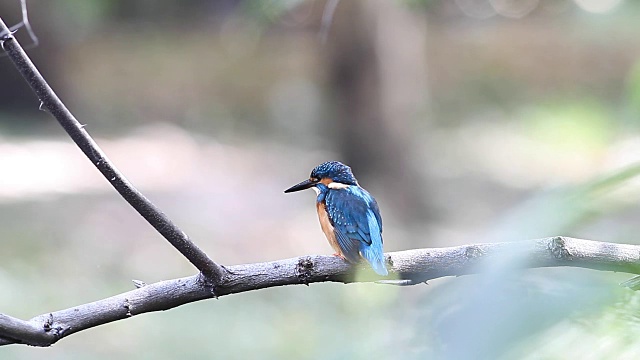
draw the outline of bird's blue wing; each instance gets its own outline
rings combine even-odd
[[[333,226],[338,243],[345,257],[351,262],[358,262],[360,258],[359,253],[361,244],[371,244],[371,240],[368,227],[367,215],[368,207],[366,200],[351,191],[347,189],[338,189],[329,191],[325,199],[326,209],[330,220]]]
[[[370,194],[363,189],[356,186],[351,186],[347,188],[330,190],[325,199],[326,209],[333,226],[336,237],[346,259],[352,262],[358,262],[361,254],[370,262],[375,271],[386,276],[386,270],[382,253],[382,223],[377,203]]]
[[[376,221],[379,228],[380,233],[382,233],[383,226],[382,225],[382,220],[379,209],[378,205],[375,199],[369,195],[371,199],[370,206]],[[380,240],[382,243],[382,238]]]

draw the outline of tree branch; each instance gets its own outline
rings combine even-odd
[[[123,198],[146,220],[198,269],[214,281],[219,281],[225,274],[224,268],[217,264],[192,242],[185,233],[177,226],[158,208],[152,203],[130,183],[110,161],[84,128],[75,118],[58,97],[37,69],[1,18],[0,19],[0,44],[24,78],[41,101],[41,106],[47,109],[56,119],[76,144]]]
[[[367,282],[385,279],[376,275],[364,265],[351,266],[339,258],[331,256],[306,256],[297,258],[227,267],[227,275],[217,284],[215,294],[210,283],[200,274],[189,277],[159,282],[102,300],[38,316],[28,321],[19,320],[5,315],[0,315],[0,345],[20,343],[36,346],[49,346],[64,337],[89,328],[144,313],[169,309],[188,303],[219,296],[278,286],[324,282]],[[440,248],[416,249],[385,254],[391,275],[399,285],[416,284],[440,277],[473,274],[489,270],[488,264],[509,261],[510,268],[533,268],[565,266],[640,274],[640,246],[592,241],[561,237],[505,243],[492,243]],[[394,280],[383,280],[388,284]]]

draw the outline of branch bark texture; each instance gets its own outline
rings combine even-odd
[[[364,266],[352,266],[337,257],[329,256],[306,256],[270,262],[230,266],[225,268],[228,274],[214,287],[202,274],[150,284],[134,290],[94,302],[37,316],[27,321],[0,314],[0,345],[19,343],[37,346],[49,346],[66,336],[92,327],[127,318],[143,313],[170,309],[184,304],[214,297],[278,286],[324,282],[339,282],[346,283],[384,280],[386,284],[411,285],[446,276],[457,276],[478,273],[489,270],[488,264],[507,261],[510,269],[568,266],[600,270],[640,274],[640,246],[592,241],[562,237],[504,243],[490,243],[441,248],[428,248],[394,252],[385,255],[391,275],[387,278],[381,278]]]
[[[82,124],[73,116],[39,72],[4,22],[0,17],[0,44],[29,85],[41,101],[41,105],[51,113],[82,151],[122,197],[146,220],[198,269],[215,281],[224,276],[224,269],[212,260],[188,238],[185,232],[180,229],[158,208],[133,186],[113,164],[84,128]]]

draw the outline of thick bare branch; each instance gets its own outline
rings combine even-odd
[[[47,109],[56,119],[77,145],[122,197],[199,270],[213,279],[220,279],[224,274],[224,269],[213,261],[189,239],[185,232],[178,228],[167,216],[132,185],[111,162],[80,123],[75,118],[58,97],[39,72],[4,22],[0,19],[0,44],[24,78],[41,101],[41,106]]]
[[[6,316],[0,316],[0,345],[22,343],[37,346],[49,346],[65,336],[96,326],[147,312],[165,310],[188,303],[213,297],[277,286],[323,282],[360,282],[383,280],[365,266],[352,267],[339,258],[330,256],[306,256],[263,263],[237,265],[226,268],[227,274],[221,283],[216,284],[215,293],[207,277],[199,275],[155,283],[99,301],[38,316],[26,322]],[[640,274],[640,246],[609,243],[561,237],[555,237],[521,242],[480,244],[442,248],[420,249],[396,252],[385,254],[391,274],[399,285],[416,284],[444,276],[457,276],[482,272],[491,269],[487,264],[508,263],[509,268],[530,268],[566,266]],[[388,284],[394,280],[385,280]]]

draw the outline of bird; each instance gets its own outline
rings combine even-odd
[[[309,178],[285,190],[286,194],[312,188],[316,193],[316,208],[322,230],[331,246],[337,252],[333,255],[341,257],[351,264],[359,263],[363,257],[378,275],[384,276],[388,275],[383,252],[382,220],[377,202],[365,189],[360,186],[350,167],[338,161],[328,161],[317,166],[312,170]]]

